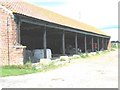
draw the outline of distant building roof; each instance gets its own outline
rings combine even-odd
[[[120,43],[120,41],[111,41],[111,43]]]
[[[43,8],[37,6],[23,0],[0,0],[0,5],[4,6],[8,9],[12,11],[14,13],[16,13],[32,17],[43,20],[54,23],[70,27],[83,30],[85,31],[92,32],[94,33],[108,36],[107,34],[98,29],[94,27],[78,21],[76,20],[74,20],[70,18],[66,17],[56,13]]]

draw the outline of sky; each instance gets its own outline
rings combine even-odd
[[[103,30],[103,31],[111,36],[111,41],[115,40],[116,42],[118,39],[118,4],[119,0],[27,0],[27,1],[36,5],[50,10],[56,12],[60,14],[74,19],[87,24],[95,27],[101,30]]]

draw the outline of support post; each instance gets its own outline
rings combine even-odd
[[[86,34],[85,37],[85,41],[84,39],[85,45],[85,53],[87,53],[87,45],[86,38]]]
[[[108,46],[108,39],[106,37],[106,51],[108,48],[107,49]]]
[[[107,49],[111,49],[111,42],[109,37],[107,40]]]
[[[20,31],[21,21],[19,17],[17,19],[17,40],[18,44],[21,44],[20,33]]]
[[[47,58],[46,51],[47,44],[46,46],[47,42],[46,44],[46,25],[44,28],[43,38],[43,42],[44,54],[44,58]]]
[[[78,49],[78,43],[77,32],[75,35],[75,51],[77,55]]]
[[[98,50],[98,52],[100,48],[99,43],[99,36],[97,39]]]
[[[92,53],[94,50],[94,46],[93,35],[92,38]]]
[[[62,54],[65,55],[65,32],[63,30],[62,37]]]
[[[102,38],[102,48],[104,51],[104,38]]]

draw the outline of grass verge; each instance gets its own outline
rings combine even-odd
[[[5,65],[7,66],[0,67],[0,69],[2,72],[0,75],[1,77],[8,76],[13,76],[20,75],[34,73],[38,71],[34,69],[33,70],[32,66],[29,65],[29,68],[28,65]]]
[[[51,70],[56,69],[60,67],[66,66],[67,65],[72,64],[72,60],[73,61],[76,61],[74,62],[73,63],[77,62],[81,60],[81,58],[85,60],[87,58],[93,58],[95,59],[105,55],[109,52],[111,52],[108,50],[101,52],[96,52],[95,54],[91,55],[89,53],[77,55],[73,55],[72,57],[62,57],[62,61],[61,62],[61,57],[58,61],[56,60],[47,65],[43,65],[39,64],[40,65],[35,66],[30,63],[28,63],[24,65],[8,65],[0,67],[0,77],[10,76],[14,76],[28,74],[39,72],[45,72]],[[112,50],[110,51],[115,51],[115,49],[110,49]]]
[[[0,77],[13,76],[21,75],[35,73],[40,72],[44,72],[54,69],[56,69],[63,66],[62,64],[56,65],[53,63],[48,64],[50,65],[43,65],[37,66],[37,68],[31,64],[27,65],[28,64],[24,65],[8,65],[0,67],[0,72],[1,70]]]

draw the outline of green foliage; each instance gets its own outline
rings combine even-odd
[[[96,51],[96,54],[99,55],[100,55],[99,51]]]
[[[85,57],[89,57],[88,52],[87,54],[86,52]]]
[[[2,76],[14,76],[18,75],[29,74],[39,72],[43,72],[58,68],[64,66],[68,64],[69,66],[69,61],[70,63],[72,59],[73,60],[81,58],[93,57],[94,59],[97,55],[97,57],[105,54],[111,51],[114,51],[116,49],[114,48],[109,51],[110,50],[107,50],[98,52],[100,51],[98,51],[94,54],[96,55],[92,55],[91,53],[81,53],[78,55],[74,55],[70,57],[66,56],[62,56],[58,59],[55,61],[50,62],[52,63],[46,64],[42,64],[40,63],[33,65],[30,61],[28,62],[24,65],[7,65],[0,68],[0,71],[2,71],[0,75],[0,76],[4,77]]]
[[[60,61],[65,61],[69,60],[69,57],[67,56],[60,56]]]
[[[1,75],[0,76],[13,76],[20,75],[34,73],[38,71],[34,69],[33,70],[32,66],[28,65],[8,65],[4,66],[0,68],[2,71]]]
[[[111,48],[111,51],[115,51],[115,48]]]
[[[81,58],[85,58],[89,57],[88,53],[81,53],[80,56]]]
[[[72,59],[79,59],[80,57],[80,55],[74,55],[73,54]]]
[[[120,43],[118,43],[118,47],[120,50]]]
[[[54,63],[50,63],[49,65],[43,65],[33,66],[29,63],[28,63],[24,65],[7,65],[0,68],[1,72],[2,71],[0,75],[1,76],[3,77],[8,76],[14,76],[28,74],[39,72],[42,72],[51,70],[57,68],[64,66],[60,64],[56,66]],[[38,69],[36,68],[41,66],[43,68],[38,68]]]
[[[115,43],[111,44],[111,48],[114,49],[120,49],[120,43],[114,44]]]
[[[120,43],[115,43],[117,44],[113,43],[111,44],[111,48],[118,49],[120,49]]]
[[[69,56],[69,60],[73,60],[74,59],[72,55],[70,58]]]
[[[85,55],[82,53],[79,55],[83,58],[85,58]]]
[[[1,68],[8,69],[32,69],[32,66],[28,64],[24,65],[6,65]]]

